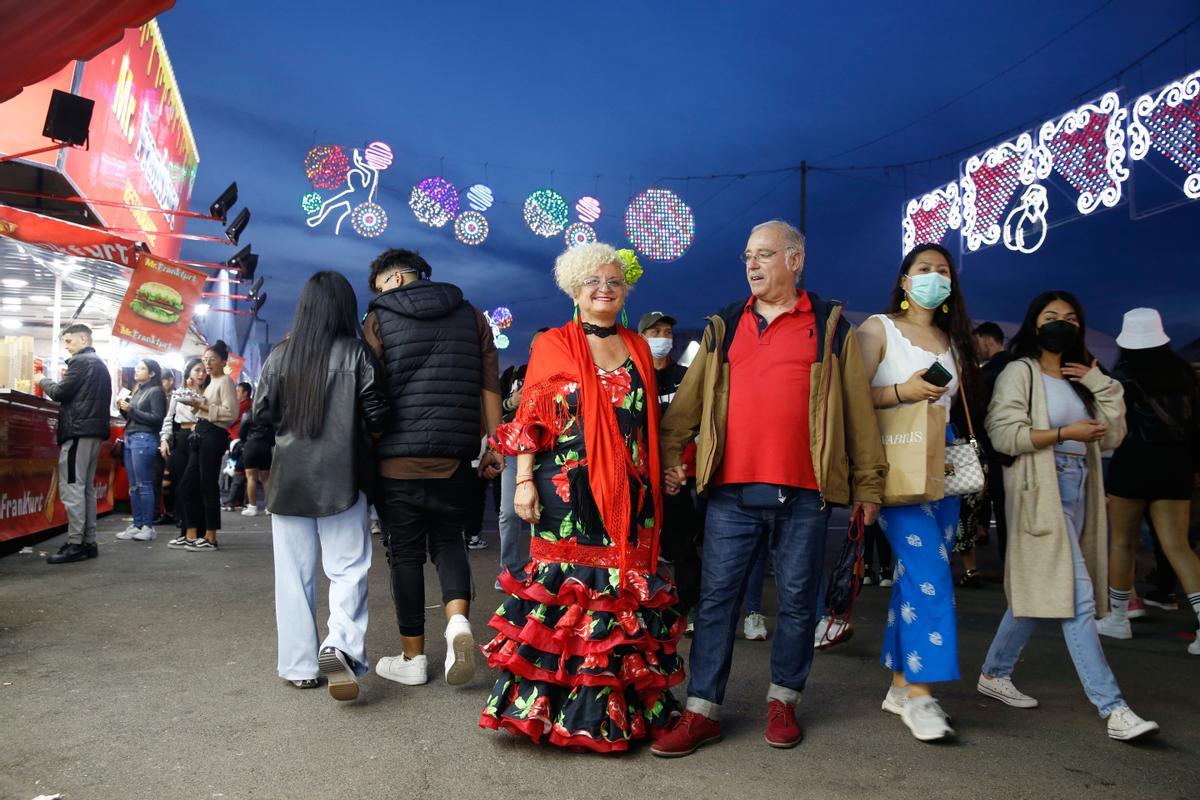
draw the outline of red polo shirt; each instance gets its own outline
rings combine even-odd
[[[808,294],[802,291],[795,306],[767,325],[765,319],[755,312],[753,296],[746,304],[728,354],[730,365],[730,385],[724,454],[713,484],[766,483],[816,490],[818,486],[812,461],[809,422],[809,399],[811,367],[817,358],[815,318]]]

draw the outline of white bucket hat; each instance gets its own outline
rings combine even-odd
[[[1149,349],[1166,345],[1170,340],[1166,334],[1158,311],[1150,308],[1135,308],[1125,313],[1121,332],[1116,341],[1120,348],[1132,350]]]

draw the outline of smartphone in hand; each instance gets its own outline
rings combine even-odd
[[[922,379],[928,383],[940,387],[945,387],[950,383],[953,377],[949,371],[936,360],[931,367],[923,374]]]

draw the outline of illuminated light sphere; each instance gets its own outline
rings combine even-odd
[[[469,204],[472,209],[478,212],[483,212],[488,210],[493,204],[493,193],[489,186],[482,184],[475,184],[468,189],[466,195]]]
[[[525,200],[523,214],[525,222],[535,234],[545,237],[552,237],[563,231],[569,219],[569,207],[562,195],[550,189],[540,189],[535,191]]]
[[[671,261],[683,255],[693,242],[695,225],[693,212],[679,197],[669,190],[660,188],[650,188],[634,197],[625,213],[626,235],[636,250],[652,260]]]
[[[323,200],[322,195],[318,192],[312,191],[304,194],[301,199],[300,203],[302,210],[308,214],[313,214],[320,210]]]
[[[363,159],[371,169],[376,169],[381,172],[392,165],[392,149],[382,142],[371,142],[363,153]]]
[[[343,183],[350,168],[350,160],[342,148],[336,145],[319,145],[309,150],[304,159],[304,167],[306,175],[314,187],[318,189],[335,189]]]
[[[577,247],[583,245],[592,243],[597,241],[597,236],[593,228],[589,225],[582,222],[570,224],[566,229],[565,238],[568,247]]]
[[[455,236],[461,243],[472,246],[480,245],[485,241],[489,233],[489,226],[485,217],[480,213],[473,211],[465,211],[456,218],[454,225]]]
[[[497,349],[506,349],[509,347],[510,343],[509,337],[503,333],[494,338],[494,343]]]
[[[355,207],[351,215],[351,225],[355,232],[364,237],[371,238],[379,236],[387,227],[387,215],[384,209],[376,203],[367,202]]]
[[[598,220],[601,214],[601,206],[599,202],[596,198],[588,196],[584,196],[577,201],[575,208],[580,220],[585,223],[593,223]]]
[[[459,210],[459,194],[453,184],[440,177],[431,177],[420,182],[412,191],[409,204],[417,220],[432,227],[442,227],[455,218]]]
[[[513,322],[513,316],[511,310],[506,307],[497,307],[488,315],[493,325],[502,330],[511,326]]]

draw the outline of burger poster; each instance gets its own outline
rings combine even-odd
[[[175,351],[182,347],[191,318],[207,278],[206,273],[143,254],[135,269],[113,329],[113,335],[158,351]]]

